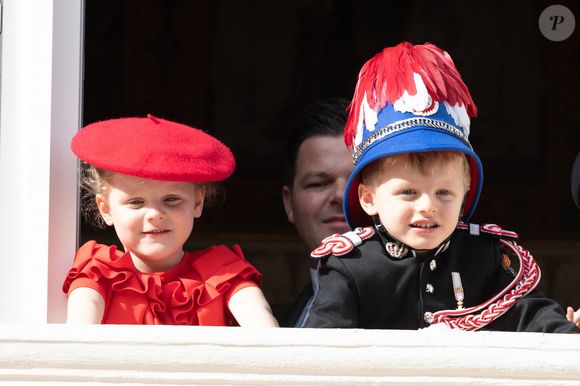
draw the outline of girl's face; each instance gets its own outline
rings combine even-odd
[[[172,182],[158,181],[125,175],[113,172],[107,179],[106,195],[100,194],[96,196],[97,205],[106,223],[113,226],[126,251],[130,253],[136,268],[143,272],[159,272],[169,270],[179,263],[183,255],[183,246],[192,231],[194,220],[201,215],[206,190],[188,182]]]
[[[465,183],[466,177],[461,167],[453,165],[432,165],[429,173],[424,174],[415,168],[405,168],[404,163],[398,162],[382,171],[372,186],[361,183],[359,189],[359,197],[361,205],[368,215],[379,215],[382,224],[392,236],[416,250],[430,250],[439,246],[456,229],[466,191]]]

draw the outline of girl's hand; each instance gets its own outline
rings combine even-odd
[[[273,317],[271,309],[260,288],[253,286],[242,288],[231,296],[228,306],[232,314],[240,326],[245,327],[278,327],[279,325],[276,319]]]
[[[575,324],[576,324],[576,326],[580,328],[580,307],[578,310],[574,311],[575,310],[571,307],[567,307],[567,319]]]
[[[80,287],[73,290],[68,296],[67,311],[67,324],[100,324],[103,318],[105,302],[103,297],[94,289],[84,287]]]

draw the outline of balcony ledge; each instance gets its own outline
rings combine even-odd
[[[68,385],[72,383],[133,385],[238,384],[439,384],[523,385],[538,384],[580,385],[580,336],[554,334],[487,332],[466,333],[435,328],[417,331],[383,330],[281,329],[260,329],[224,327],[136,326],[105,325],[91,326],[70,326],[59,324],[2,324],[0,334],[0,381],[15,384],[35,384]]]

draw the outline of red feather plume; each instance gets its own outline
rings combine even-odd
[[[408,42],[404,42],[394,47],[387,47],[364,64],[359,73],[358,80],[352,102],[349,107],[350,111],[344,133],[344,140],[348,148],[352,149],[363,101],[366,93],[368,105],[377,112],[388,104],[397,101],[406,90],[409,95],[415,95],[417,91],[413,76],[414,72],[420,75],[432,99],[439,102],[447,101],[451,105],[464,105],[469,116],[473,117],[477,116],[477,109],[466,86],[463,82],[451,58],[446,52],[432,44],[428,43],[414,46]]]

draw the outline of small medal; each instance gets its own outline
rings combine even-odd
[[[505,271],[509,273],[512,276],[516,276],[516,272],[515,271],[511,266],[511,261],[507,254],[503,254],[502,257],[502,265]]]
[[[457,272],[453,272],[451,273],[452,277],[452,280],[454,292],[454,295],[457,302],[457,309],[460,310],[464,308],[463,306],[464,296],[464,291],[462,285],[460,274]]]

